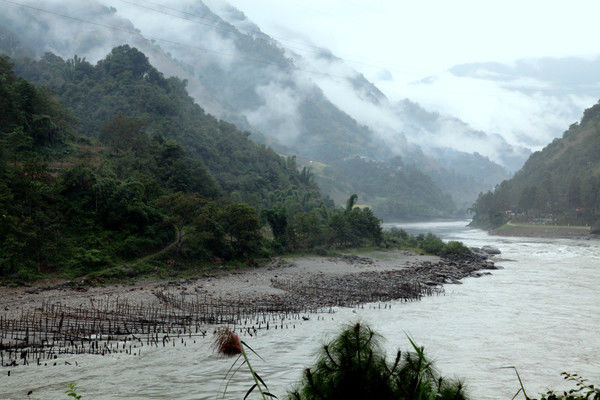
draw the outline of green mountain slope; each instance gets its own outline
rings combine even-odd
[[[252,264],[254,258],[291,251],[380,244],[383,238],[380,221],[369,209],[353,207],[357,195],[352,196],[345,209],[333,209],[332,202],[322,198],[310,170],[297,170],[295,157],[284,159],[272,151],[247,139],[247,134],[204,113],[187,95],[183,82],[176,79],[164,79],[137,50],[124,46],[116,49],[95,67],[79,59],[65,61],[50,55],[39,61],[19,60],[20,71],[52,85],[71,110],[49,95],[48,89],[36,86],[14,74],[12,62],[6,57],[0,57],[0,222],[0,280],[24,281],[49,274],[60,274],[65,277],[84,276],[92,285],[98,280],[154,274],[164,275],[188,268],[232,262]]]
[[[510,218],[524,221],[563,224],[594,224],[600,217],[600,103],[584,111],[581,121],[570,126],[561,139],[556,139],[541,151],[532,154],[521,170],[511,179],[503,182],[492,192],[481,195],[473,207],[475,213],[474,224],[491,227],[500,225]]]
[[[295,63],[276,42],[260,32],[243,33],[223,21],[229,32],[224,35],[235,47],[241,56],[232,58],[229,63],[221,63],[211,54],[201,54],[188,48],[169,48],[170,55],[138,34],[126,42],[135,43],[165,71],[191,79],[188,90],[198,101],[201,106],[246,129],[253,130],[250,137],[270,146],[279,153],[332,164],[359,156],[382,162],[382,169],[393,153],[371,129],[361,124],[330,101],[318,85],[303,78]],[[66,61],[46,55],[35,67],[17,65],[17,72],[38,84],[51,87],[63,103],[73,107],[77,116],[81,117],[83,133],[96,136],[106,115],[115,110],[131,115],[129,104],[134,104],[133,115],[141,118],[155,110],[164,115],[170,113],[169,106],[157,96],[150,97],[156,104],[136,104],[147,97],[150,91],[139,83],[125,85],[113,78],[110,87],[123,92],[112,95],[102,92],[103,88],[93,82],[97,77],[108,84],[109,79],[98,72],[103,69],[93,65],[93,71],[83,72],[90,65],[74,60],[68,68]],[[77,51],[81,54],[97,54],[112,43],[124,43],[123,34],[107,33],[102,29],[81,33],[82,37],[70,39],[56,34],[55,21],[47,21],[44,15],[30,15],[25,10],[19,18],[0,17],[5,24],[0,27],[0,51],[13,55],[41,55],[46,48],[57,49],[67,58]],[[265,192],[253,198],[247,190],[248,186],[256,186],[254,177],[250,177],[241,185],[235,185],[237,178],[231,174],[242,173],[229,165],[235,165],[235,159],[224,168],[211,162],[209,152],[195,149],[224,190],[245,193],[240,199],[257,206]],[[424,203],[427,209],[434,209],[433,215],[448,215],[446,205],[441,209],[424,199],[405,205],[389,217],[395,219],[407,218],[404,209],[417,209]],[[101,16],[120,26],[124,22],[108,8],[99,8],[88,14],[82,10],[83,15],[92,20]],[[175,133],[187,135],[183,121],[190,119],[175,113],[174,122],[168,123]],[[349,178],[337,177],[345,180],[343,198],[360,191]],[[390,193],[388,209],[393,212],[396,198],[412,201],[402,193]],[[220,20],[199,2],[193,12]],[[10,33],[26,31],[24,23],[33,19],[37,21],[34,35],[31,31],[18,35]],[[186,149],[194,147],[194,139],[184,142],[185,137],[180,138]],[[198,40],[208,41],[212,36],[198,32]],[[101,107],[95,107],[100,97],[106,98]],[[408,182],[409,186],[420,186],[422,181]],[[258,59],[267,63],[248,62],[247,58]],[[466,178],[456,175],[462,187]],[[153,129],[157,124],[152,120],[147,129]],[[369,198],[380,197],[375,193],[368,193]],[[220,123],[219,129],[227,129],[225,123]],[[255,171],[257,175],[264,175],[264,171]],[[90,82],[89,73],[95,76]],[[436,181],[426,180],[436,186]]]
[[[355,190],[359,196],[361,204],[371,207],[377,216],[389,221],[448,217],[452,215],[454,206],[450,197],[437,188],[430,178],[415,167],[410,165],[405,165],[399,157],[387,162],[375,162],[364,158],[354,157],[315,169],[317,174],[317,181],[324,192],[338,202],[342,202],[346,193],[350,190]]]
[[[287,162],[274,152],[263,145],[257,145],[248,139],[248,133],[240,131],[233,125],[219,120],[204,112],[186,92],[185,82],[175,78],[166,78],[152,66],[141,52],[126,45],[116,48],[95,66],[77,57],[66,61],[49,53],[39,60],[22,59],[15,68],[18,73],[37,84],[51,88],[61,102],[72,109],[79,121],[78,130],[88,137],[95,138],[99,136],[102,127],[110,117],[120,113],[140,119],[144,126],[144,131],[151,135],[158,133],[166,138],[176,140],[190,157],[202,160],[222,190],[239,200],[259,208],[275,206],[290,190],[295,191],[298,204],[292,205],[299,210],[308,211],[322,202],[317,186],[301,179],[294,162]]]
[[[247,139],[247,134],[204,113],[186,94],[183,81],[165,79],[150,66],[142,54],[126,46],[114,50],[108,58],[94,67],[80,59],[66,61],[50,56],[36,62],[20,60],[19,69],[53,86],[71,110],[51,96],[46,88],[38,87],[15,75],[8,57],[0,57],[0,224],[0,276],[26,279],[46,273],[60,272],[69,276],[92,274],[108,276],[134,275],[173,268],[174,263],[202,263],[216,258],[225,260],[242,259],[266,254],[258,211],[274,209],[280,220],[294,222],[294,217],[318,210],[326,216],[331,212],[331,202],[323,199],[308,171],[298,171],[294,158],[284,159],[272,151]],[[369,213],[358,215],[369,219],[378,227],[378,220]],[[242,199],[252,203],[255,208],[238,201]]]

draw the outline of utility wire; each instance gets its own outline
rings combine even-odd
[[[230,33],[240,32],[244,33],[238,28],[217,16],[220,19],[211,18],[198,14],[193,13],[167,6],[160,3],[148,0],[141,0],[141,1],[188,16],[193,18],[187,18],[169,13],[128,0],[118,0],[118,1],[166,15],[185,20],[210,27],[217,30]],[[292,42],[286,39],[273,35],[268,35],[268,38],[257,36],[253,36],[254,39],[260,40],[272,45],[273,39],[278,42],[286,44],[286,47],[302,52],[310,52],[314,54],[321,54],[327,49],[306,43]],[[334,56],[341,61],[363,65],[383,69],[390,69],[394,71],[411,72],[417,71],[396,67],[390,68],[383,66],[345,57],[340,57]],[[206,21],[216,22],[216,24],[209,24],[198,21],[198,19]],[[296,47],[299,45],[305,48]]]
[[[53,15],[85,24],[88,24],[113,30],[121,31],[136,36],[141,34],[138,31],[118,26],[100,23],[77,17],[75,17],[57,12],[36,7],[10,0],[0,0],[5,3],[39,12]],[[276,66],[284,69],[293,65],[294,70],[327,77],[338,80],[334,78],[342,79],[342,82],[347,81],[348,77],[314,70],[303,69],[291,64],[283,64],[246,56],[242,56],[244,59],[258,63]],[[162,42],[186,48],[196,49],[201,51],[234,57],[240,57],[239,55],[222,51],[214,50],[198,46],[194,46],[167,39],[155,37],[146,37],[142,36],[143,39]]]
[[[203,15],[193,13],[171,7],[155,2],[147,0],[144,0],[144,2],[191,17],[192,18],[185,18],[178,15],[171,14],[148,6],[142,5],[136,2],[125,0],[117,0],[121,2],[174,17],[186,20],[218,30],[229,33],[235,33],[239,32],[244,33],[238,28],[229,22],[217,16],[214,18],[210,18]],[[261,36],[253,36],[254,39],[264,41],[271,45],[273,41],[269,39],[275,39],[279,42],[285,43],[285,42],[312,48],[315,51],[323,51],[319,47],[308,44],[291,42],[269,34],[269,38],[259,37]],[[214,22],[214,24],[204,23],[200,22],[199,20]],[[300,48],[288,45],[286,47],[299,49]],[[253,32],[245,32],[246,36],[247,35]],[[300,49],[303,51],[306,49]]]

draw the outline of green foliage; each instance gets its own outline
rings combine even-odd
[[[542,394],[539,400],[600,400],[600,388],[596,387],[587,380],[577,374],[572,374],[565,372],[560,373],[566,381],[573,383],[575,387],[561,393],[553,390],[548,391],[544,394]],[[526,400],[537,400],[527,395],[523,382],[515,366],[504,367],[514,369],[518,379],[520,388],[513,397],[514,400],[521,392]]]
[[[12,162],[25,157],[32,157],[34,149],[39,155],[46,157],[54,151],[69,137],[74,120],[71,114],[61,106],[43,90],[37,88],[25,80],[16,76],[13,72],[13,65],[7,56],[0,56],[0,116],[0,145],[9,154]]]
[[[288,219],[285,208],[277,208],[279,209],[264,210],[263,215],[264,219],[268,222],[274,237],[275,246],[280,249],[282,249],[286,246],[287,242],[287,237]]]
[[[50,87],[62,103],[70,107],[79,119],[81,133],[93,138],[97,137],[118,155],[129,161],[126,171],[141,170],[135,162],[141,154],[153,153],[151,141],[157,140],[163,148],[162,156],[166,157],[167,165],[175,165],[168,184],[174,191],[198,191],[193,186],[204,180],[214,180],[224,192],[232,195],[234,200],[247,203],[258,209],[285,206],[289,213],[303,207],[308,211],[315,205],[319,208],[324,202],[309,170],[299,171],[271,149],[248,140],[249,133],[240,131],[234,125],[221,121],[205,113],[186,92],[185,82],[175,78],[166,78],[151,65],[145,55],[134,48],[125,45],[114,48],[106,58],[94,66],[77,57],[67,61],[48,53],[40,61],[22,60],[17,67],[20,74],[38,84]],[[196,163],[186,162],[187,168],[182,168],[181,156],[192,158]],[[302,204],[287,205],[288,196]],[[196,176],[194,183],[188,181]],[[166,164],[158,163],[159,168]]]
[[[367,326],[359,323],[344,329],[339,336],[322,348],[315,366],[305,370],[303,379],[299,387],[288,395],[288,399],[307,400],[313,399],[332,400],[337,399],[424,400],[465,399],[467,398],[460,383],[438,376],[435,372],[432,364],[425,356],[422,349],[413,344],[413,352],[405,352],[403,356],[399,350],[393,363],[388,362],[380,345],[380,337]]]
[[[388,230],[383,231],[383,246],[387,248],[413,249],[418,247],[418,243],[416,237],[412,236],[402,229],[394,227]]]
[[[265,255],[261,226],[256,209],[283,210],[269,217],[282,246],[286,245],[287,221],[296,215],[330,207],[332,203],[322,198],[309,169],[298,171],[294,159],[284,159],[265,147],[250,142],[245,133],[204,113],[187,95],[184,83],[175,79],[166,79],[151,66],[143,54],[127,46],[115,48],[106,59],[93,66],[78,57],[65,61],[48,53],[42,61],[20,60],[19,72],[50,86],[80,119],[78,128],[91,137],[85,138],[73,133],[74,117],[43,90],[14,75],[11,64],[6,57],[0,58],[0,145],[0,276],[12,276],[16,279],[30,279],[48,273],[61,272],[69,276],[89,274],[118,277],[124,275],[122,265],[139,258],[157,258],[176,266],[170,258],[200,261],[248,259]]]
[[[472,251],[461,242],[455,241],[451,241],[444,243],[440,238],[430,233],[426,235],[421,234],[417,236],[412,236],[402,229],[396,228],[392,228],[383,232],[383,238],[382,242],[384,247],[391,248],[418,250],[424,253],[441,256],[463,256],[472,254]]]
[[[448,256],[449,255],[459,255],[459,256],[472,254],[472,251],[461,242],[457,241],[448,241],[444,246],[441,251],[440,255]]]
[[[229,244],[234,258],[247,258],[259,255],[262,238],[260,231],[260,223],[255,211],[249,205],[241,203],[229,204],[223,211],[222,218],[222,224],[225,237]]]
[[[532,222],[562,225],[591,225],[600,218],[600,126],[597,114],[600,103],[585,111],[580,124],[574,124],[564,133],[562,138],[556,139],[541,151],[532,154],[521,170],[511,179],[498,185],[493,192],[482,193],[472,207],[474,224],[483,227],[497,227],[512,219],[522,222]]]
[[[150,144],[148,135],[142,133],[143,123],[139,119],[128,117],[123,114],[117,114],[105,123],[101,129],[99,137],[100,142],[104,144],[117,154],[124,152],[129,152],[135,155],[142,154],[148,150]]]
[[[444,244],[442,240],[434,235],[430,233],[426,234],[428,235],[423,236],[421,235],[417,237],[418,241],[418,245],[420,249],[422,249],[425,253],[430,254],[441,254],[444,248]]]
[[[358,198],[358,195],[353,193],[347,201],[346,206],[346,213],[347,213],[351,212],[355,205]]]
[[[67,61],[48,53],[39,61],[20,59],[18,71],[38,83],[48,85],[79,119],[77,127],[86,137],[74,133],[75,121],[71,113],[45,92],[14,74],[8,58],[0,58],[0,111],[7,117],[0,120],[0,219],[0,275],[22,279],[58,272],[73,276],[89,274],[118,277],[139,270],[123,266],[140,261],[144,271],[153,259],[172,266],[181,261],[191,262],[239,260],[247,261],[267,255],[268,250],[278,252],[380,245],[383,239],[381,223],[370,208],[356,207],[357,194],[349,198],[345,209],[334,209],[332,202],[322,197],[315,183],[312,171],[306,167],[299,171],[294,156],[284,159],[269,149],[248,140],[248,134],[205,113],[187,94],[184,82],[173,78],[165,79],[140,52],[126,45],[116,48],[95,66],[77,57]],[[367,162],[367,169],[351,176],[367,185],[374,167]],[[270,227],[274,240],[265,239],[264,223]],[[411,174],[418,181],[420,174],[398,170],[391,175]],[[389,177],[390,170],[374,179],[380,183]],[[402,184],[388,194],[397,193]]]
[[[369,208],[350,208],[345,209],[330,209],[324,208],[307,213],[299,213],[289,219],[285,236],[286,249],[291,251],[312,249],[322,247],[346,248],[373,245],[380,245],[382,238],[381,222]],[[357,199],[357,195],[352,195],[348,200],[348,205],[353,205]]]
[[[176,240],[173,245],[176,255],[190,259],[211,260],[216,257],[226,260],[239,259],[247,260],[262,255],[263,238],[261,232],[261,225],[255,210],[246,204],[242,203],[232,203],[221,207],[215,202],[205,200],[195,194],[178,193],[162,196],[157,203],[161,210],[168,216],[168,220],[176,228]]]
[[[362,202],[369,204],[376,214],[385,220],[441,217],[453,215],[454,207],[451,198],[443,193],[430,178],[414,166],[406,165],[398,158],[388,162],[382,162],[370,160],[359,157],[354,157],[334,162],[320,172],[317,181],[325,193],[356,193]],[[341,203],[343,199],[336,199]]]
[[[549,391],[541,396],[540,400],[600,400],[600,388],[595,387],[592,383],[591,385],[588,380],[583,378],[577,374],[571,374],[564,372],[562,374],[565,380],[575,384],[575,387],[562,393],[558,393],[554,391]]]
[[[67,391],[65,392],[69,398],[70,397],[79,400],[83,397],[82,396],[77,394],[77,388],[75,384],[73,383],[69,383],[67,387],[68,387]]]

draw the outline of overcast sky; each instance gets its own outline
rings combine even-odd
[[[376,0],[229,0],[267,33],[291,41],[298,41],[296,34],[306,36],[315,43],[331,49],[334,53],[348,60],[356,60],[383,67],[391,71],[396,79],[421,77],[441,71],[453,65],[467,62],[490,61],[509,62],[516,59],[545,56],[591,56],[598,53],[600,1],[510,0],[496,1],[478,0],[422,0],[416,1]],[[362,64],[354,64],[358,69]],[[363,68],[368,72],[373,69]]]
[[[493,1],[481,0],[242,0],[202,0],[216,11],[226,2],[241,10],[266,33],[291,50],[305,56],[314,54],[316,45],[328,49],[355,69],[361,72],[393,101],[409,98],[431,110],[458,117],[477,129],[502,135],[509,143],[537,150],[544,146],[581,118],[583,110],[597,102],[600,97],[600,59],[588,63],[600,54],[600,25],[597,21],[600,14],[600,1],[516,0]],[[176,9],[183,9],[196,0],[99,0],[113,5],[147,35],[165,39],[187,41],[185,22],[131,4],[168,5]],[[480,66],[465,75],[457,75],[447,70],[458,64],[481,62],[497,62],[509,64],[522,59],[528,59],[529,71],[520,62],[510,74]],[[574,62],[585,74],[565,64],[536,60],[541,57],[574,57],[582,58]],[[216,35],[211,49],[235,54]],[[560,77],[551,76],[559,68]],[[543,69],[551,75],[536,72]]]
[[[591,60],[600,54],[599,1],[509,0],[498,1],[476,0],[424,0],[414,1],[392,0],[227,0],[241,10],[264,31],[282,41],[284,45],[295,45],[305,40],[327,48],[362,72],[393,100],[409,97],[431,109],[457,116],[478,129],[500,133],[511,142],[535,149],[542,147],[580,118],[584,109],[594,104],[600,95],[600,82],[585,93],[575,86],[555,90],[557,82],[539,81],[530,77],[511,77],[498,81],[489,76],[458,77],[446,71],[454,65],[475,62],[499,62],[509,64],[517,60],[544,57],[559,58],[573,56]],[[431,76],[435,77],[426,81],[421,80]]]

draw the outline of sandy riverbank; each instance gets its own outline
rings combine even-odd
[[[490,234],[500,236],[530,237],[551,238],[586,238],[590,237],[591,230],[589,226],[566,226],[550,225],[532,224],[508,222],[508,223],[490,231]]]
[[[449,260],[402,251],[377,251],[359,256],[345,255],[333,257],[290,257],[276,259],[258,268],[238,270],[217,270],[205,273],[202,277],[167,281],[141,281],[134,284],[79,288],[70,287],[67,282],[56,280],[39,281],[30,287],[0,287],[0,313],[5,317],[13,318],[38,307],[44,302],[61,304],[74,307],[89,305],[99,301],[113,300],[126,301],[132,304],[155,304],[162,301],[157,294],[164,293],[190,299],[201,297],[216,301],[230,302],[239,299],[249,303],[276,302],[314,307],[418,297],[445,283],[459,283],[460,279],[469,276],[482,276],[481,269],[495,269],[492,263],[481,257]]]

